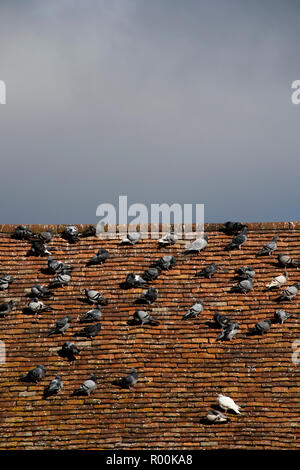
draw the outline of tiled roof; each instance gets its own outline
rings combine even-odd
[[[234,449],[239,448],[274,449],[299,448],[300,427],[299,366],[292,362],[292,343],[300,337],[299,318],[299,296],[292,302],[280,305],[293,315],[283,325],[274,324],[264,336],[248,336],[247,332],[257,321],[273,317],[276,307],[276,293],[265,291],[265,284],[284,270],[277,263],[277,253],[286,252],[295,258],[300,258],[300,222],[282,223],[248,224],[248,240],[241,250],[225,252],[224,247],[231,238],[224,234],[218,224],[208,224],[205,229],[209,236],[209,245],[200,255],[183,256],[184,240],[171,247],[159,248],[156,240],[146,239],[133,246],[120,246],[117,239],[106,240],[90,237],[71,245],[58,235],[62,227],[32,226],[34,232],[50,228],[56,233],[49,246],[56,246],[54,257],[73,265],[72,280],[68,286],[54,290],[54,297],[43,302],[53,307],[53,311],[40,314],[39,322],[31,315],[22,312],[28,303],[27,290],[36,283],[47,285],[54,277],[43,271],[47,266],[47,257],[28,256],[29,242],[11,239],[15,226],[0,225],[0,270],[16,278],[8,290],[0,292],[0,301],[15,300],[16,307],[7,318],[0,318],[0,339],[6,343],[7,362],[0,366],[0,449]],[[173,254],[178,263],[171,271],[163,271],[160,277],[151,284],[159,290],[157,302],[144,308],[160,321],[160,326],[131,326],[126,324],[137,308],[133,301],[141,294],[142,288],[126,290],[119,288],[129,272],[141,273],[164,254]],[[84,287],[97,288],[110,302],[103,307],[102,330],[94,340],[82,340],[73,335],[83,326],[75,320],[89,308],[81,299],[80,291]],[[222,391],[242,407],[241,415],[230,415],[231,421],[227,424],[207,425],[202,421],[210,407],[216,404],[216,395]],[[219,331],[214,328],[212,320],[215,309],[240,323],[240,331],[231,342],[216,342]],[[235,268],[250,265],[256,270],[254,289],[247,295],[231,293]],[[72,392],[93,372],[100,378],[98,388],[90,397],[72,396]],[[134,390],[123,390],[111,384],[113,380],[129,372],[132,366],[139,372],[139,380]],[[47,370],[46,378],[37,385],[20,382],[19,377],[38,364],[43,364]],[[77,360],[71,363],[59,356],[58,351],[66,339],[75,342],[83,350]],[[73,323],[64,336],[47,337],[48,332],[57,319],[68,314],[73,315]],[[44,388],[57,374],[61,375],[65,388],[57,395],[43,400]],[[194,274],[213,260],[222,268],[212,279],[197,279]],[[278,249],[272,256],[256,257],[256,253],[274,234],[278,234]],[[104,265],[86,267],[86,263],[100,247],[106,248],[111,255]],[[205,309],[196,320],[182,320],[182,316],[197,299],[203,300]],[[300,270],[289,268],[289,284],[300,280]]]

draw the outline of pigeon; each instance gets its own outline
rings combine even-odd
[[[86,312],[84,316],[79,320],[81,324],[82,323],[90,323],[95,322],[100,320],[102,316],[101,308],[101,304],[97,304],[97,307]]]
[[[54,260],[52,256],[49,256],[48,259],[48,269],[54,274],[59,274],[65,271],[70,272],[68,271],[72,270],[72,267],[60,261]]]
[[[23,225],[19,225],[15,230],[12,236],[14,238],[20,240],[29,240],[33,237],[33,233],[30,229],[30,228]]]
[[[239,222],[226,221],[228,222],[224,223],[224,229],[226,233],[231,234],[237,233],[241,231],[245,228],[246,228],[246,225]]]
[[[187,247],[185,251],[185,254],[193,253],[194,252],[198,252],[198,253],[206,247],[208,243],[208,238],[207,234],[204,234],[203,238],[199,238],[197,239],[189,245]]]
[[[228,325],[224,327],[222,332],[221,333],[217,338],[217,340],[231,340],[235,334],[236,335],[238,333],[239,327],[238,323],[229,323]]]
[[[149,282],[153,281],[157,279],[161,273],[161,268],[159,267],[150,267],[142,274],[141,278],[145,281]]]
[[[141,239],[142,235],[140,231],[135,231],[137,232],[131,232],[126,235],[128,236],[121,240],[121,244],[129,244],[133,245],[137,243]]]
[[[0,304],[0,319],[1,317],[3,318],[7,317],[12,310],[14,306],[14,302],[13,300],[9,300],[11,301]]]
[[[60,352],[61,356],[64,357],[68,358],[71,361],[75,360],[77,355],[81,354],[80,353],[80,351],[75,344],[68,341],[66,341],[63,345]]]
[[[228,421],[228,419],[224,414],[219,411],[215,410],[209,410],[206,416],[206,420],[211,423],[224,423]]]
[[[165,235],[157,241],[160,246],[166,246],[175,244],[178,240],[178,236],[177,235],[174,231],[170,231],[170,233]]]
[[[141,303],[146,303],[150,304],[154,302],[157,299],[158,295],[158,291],[154,288],[150,287],[152,288],[150,288],[138,298],[136,302]]]
[[[142,287],[147,282],[140,276],[135,274],[135,273],[131,273],[127,275],[125,283],[128,288]]]
[[[13,284],[14,278],[12,276],[4,274],[0,279],[0,291],[2,291],[8,289],[9,286],[12,282]]]
[[[89,379],[84,382],[80,387],[79,389],[75,390],[73,394],[76,395],[85,395],[89,396],[90,394],[96,390],[97,386],[97,379],[95,375],[93,374],[91,374]]]
[[[264,335],[270,328],[272,323],[271,320],[264,320],[259,322],[258,322],[251,331],[254,334],[259,334]]]
[[[257,254],[257,256],[266,255],[271,255],[277,248],[277,236],[274,236],[272,240],[261,248],[261,249]]]
[[[57,321],[55,325],[50,331],[48,334],[48,336],[59,334],[64,334],[67,329],[69,328],[71,321],[72,323],[72,318],[69,314],[68,316],[62,318]]]
[[[78,241],[78,237],[79,233],[77,227],[70,225],[68,225],[62,233],[62,237],[69,241],[70,243],[74,243]]]
[[[99,250],[96,255],[95,255],[87,262],[87,266],[96,265],[100,265],[104,263],[110,256],[109,252],[107,250],[103,249],[99,249]]]
[[[281,266],[286,267],[295,267],[299,266],[299,262],[297,261],[296,261],[288,255],[286,254],[280,253],[278,256],[278,262]]]
[[[282,324],[289,318],[291,317],[291,314],[282,310],[276,310],[274,314],[274,318],[279,322]]]
[[[87,299],[90,303],[103,305],[107,304],[107,301],[101,293],[95,290],[92,290],[85,288],[84,287],[83,291]]]
[[[78,235],[83,238],[94,236],[96,235],[96,227],[93,225],[91,225],[87,227],[83,232]]]
[[[39,239],[33,239],[31,242],[31,251],[34,255],[38,256],[51,255],[51,253],[48,249],[47,245],[42,241]]]
[[[46,287],[39,284],[37,284],[31,287],[31,296],[39,298],[47,298],[53,295],[51,291]]]
[[[235,271],[238,275],[240,279],[240,280],[244,280],[254,278],[256,273],[255,274],[255,270],[252,267],[248,266],[246,267],[242,267],[235,270]]]
[[[214,262],[205,267],[198,273],[196,273],[196,276],[199,277],[203,277],[210,278],[217,272],[218,268],[217,264]]]
[[[175,266],[176,264],[176,258],[173,256],[162,256],[164,257],[160,258],[156,264],[159,267],[163,270],[168,270]]]
[[[72,277],[71,276],[70,272],[68,271],[63,270],[62,272],[55,277],[53,281],[50,282],[49,287],[51,289],[66,286],[70,282]]]
[[[214,320],[217,325],[221,328],[223,328],[227,327],[230,323],[230,321],[228,317],[224,315],[219,314],[216,310],[214,313]]]
[[[241,249],[242,245],[247,241],[247,227],[244,227],[242,231],[232,239],[232,241],[228,243],[225,247],[225,251],[230,251],[236,249]]]
[[[47,230],[47,231],[42,232],[37,235],[37,236],[42,242],[49,243],[52,239],[54,235],[52,231],[51,230]]]
[[[142,324],[140,325],[149,324],[155,326],[160,324],[160,322],[159,321],[154,319],[150,314],[145,311],[141,310],[137,310],[134,314],[134,316],[133,316],[135,324]]]
[[[77,331],[76,336],[79,336],[86,337],[90,339],[91,339],[97,335],[100,331],[102,327],[101,323],[99,322],[100,323],[89,325],[88,325],[78,332]]]
[[[280,297],[280,300],[288,300],[290,301],[298,294],[299,290],[299,286],[298,282],[296,282],[292,285],[287,287],[282,293]]]
[[[29,310],[35,314],[42,313],[40,312],[47,311],[52,311],[52,307],[46,305],[36,297],[35,297],[29,302],[28,306],[28,310]]]
[[[185,315],[183,315],[182,319],[195,318],[197,318],[200,313],[204,310],[204,305],[202,301],[200,300],[192,306]]]
[[[29,371],[26,375],[21,376],[21,380],[23,381],[37,383],[39,382],[45,377],[46,373],[46,368],[42,365],[38,365],[38,366]]]
[[[285,273],[274,278],[270,283],[266,284],[267,289],[278,288],[282,287],[287,281],[288,279],[288,274],[285,270]]]
[[[217,397],[217,401],[219,406],[227,412],[227,410],[231,410],[235,412],[236,414],[240,414],[240,406],[239,406],[229,397],[222,394],[219,394]]]
[[[113,382],[114,384],[119,386],[122,388],[130,389],[134,387],[136,384],[138,380],[138,375],[135,369],[133,368],[132,368],[130,373],[126,376],[120,379],[118,379]]]
[[[233,291],[238,292],[245,294],[252,290],[253,288],[253,283],[252,279],[248,278],[248,279],[241,280],[238,284],[238,285],[233,288]]]
[[[46,388],[44,392],[44,397],[46,398],[48,397],[56,394],[60,392],[63,387],[63,383],[60,376],[58,374],[50,383]]]

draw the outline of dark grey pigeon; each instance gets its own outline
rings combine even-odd
[[[107,250],[103,249],[99,249],[96,255],[95,255],[87,262],[87,266],[96,265],[100,265],[104,263],[110,256],[109,252]]]
[[[67,271],[63,271],[55,277],[54,280],[50,282],[49,287],[51,289],[62,287],[68,285],[72,278],[71,273]]]
[[[231,340],[235,334],[236,335],[238,333],[239,327],[238,323],[230,323],[225,327],[224,327],[222,332],[221,333],[217,338],[217,340]]]
[[[134,316],[133,316],[135,324],[139,324],[143,325],[145,324],[149,324],[154,326],[159,325],[160,322],[159,321],[154,319],[148,312],[141,310],[137,310],[134,314]]]
[[[158,244],[161,246],[166,246],[175,244],[178,240],[178,236],[177,235],[174,231],[170,231],[170,233],[165,235],[160,239],[158,240]]]
[[[89,379],[84,382],[80,387],[79,389],[75,390],[73,394],[76,395],[85,395],[89,396],[90,394],[96,390],[97,386],[97,377],[93,374],[91,374]]]
[[[208,235],[206,234],[204,234],[203,238],[199,238],[197,239],[193,242],[188,245],[184,253],[185,254],[196,252],[198,253],[204,249],[205,249],[208,243]]]
[[[101,293],[95,290],[91,289],[84,288],[83,291],[86,297],[90,303],[103,305],[107,303],[107,301]]]
[[[29,228],[29,227],[23,225],[19,225],[15,230],[12,236],[14,238],[20,240],[30,240],[33,235],[34,235],[32,231]]]
[[[271,255],[277,248],[277,236],[274,236],[272,240],[261,248],[261,249],[257,254],[257,256],[266,255]]]
[[[1,303],[0,306],[0,318],[3,317],[1,318],[7,317],[12,310],[14,306],[14,301],[12,300],[8,301],[10,302]]]
[[[91,225],[81,233],[78,235],[83,238],[95,236],[96,234],[96,226],[92,225]]]
[[[206,416],[206,420],[210,423],[226,423],[228,420],[227,416],[226,416],[221,412],[220,411],[211,409],[212,410],[209,410]]]
[[[159,267],[150,267],[143,273],[141,277],[146,281],[149,282],[153,281],[157,279],[161,273],[161,268]]]
[[[9,286],[12,282],[13,284],[14,278],[12,276],[3,274],[0,280],[0,291],[2,291],[8,289]]]
[[[219,314],[216,310],[214,313],[214,320],[217,325],[221,328],[225,328],[226,327],[231,323],[228,317],[224,315]]]
[[[196,276],[199,277],[203,277],[210,278],[218,271],[218,267],[216,263],[214,262],[213,262],[202,269],[200,272],[196,273]]]
[[[192,306],[185,315],[183,315],[182,319],[195,318],[197,318],[199,315],[204,309],[204,305],[202,301],[200,300]]]
[[[278,256],[278,262],[281,266],[286,267],[295,267],[299,266],[299,261],[296,261],[288,255],[286,254],[280,253]]]
[[[127,287],[132,288],[138,287],[142,287],[147,282],[140,276],[135,274],[135,273],[131,273],[127,275],[125,283]]]
[[[78,237],[79,233],[77,227],[70,225],[65,228],[65,229],[62,233],[62,237],[69,241],[71,243],[75,243],[78,241]]]
[[[242,231],[232,239],[232,241],[225,246],[225,251],[230,251],[236,249],[241,249],[241,248],[245,243],[247,240],[247,227],[244,227]]]
[[[85,315],[81,318],[79,319],[80,323],[90,323],[95,322],[100,320],[102,316],[101,308],[101,304],[97,304],[97,307],[92,309],[85,313]]]
[[[31,296],[39,298],[47,298],[53,295],[51,291],[46,287],[39,284],[37,284],[31,287]]]
[[[100,323],[89,325],[88,325],[78,332],[77,331],[76,336],[80,336],[90,338],[88,339],[93,339],[100,331],[102,327],[101,323],[99,322]]]
[[[252,333],[255,334],[259,334],[263,335],[270,329],[272,322],[269,320],[264,320],[257,323],[256,324],[252,330]]]
[[[39,239],[33,239],[31,242],[31,252],[36,256],[40,256],[51,255],[51,253],[48,248],[46,244],[41,240]]]
[[[290,301],[298,294],[299,290],[299,286],[298,282],[296,282],[292,285],[287,287],[282,293],[280,297],[280,300],[288,300]]]
[[[80,354],[80,351],[75,344],[68,341],[66,341],[63,345],[60,352],[61,356],[64,357],[68,358],[70,361],[74,361],[76,358],[76,356]]]
[[[172,268],[176,265],[176,258],[173,256],[167,255],[165,256],[164,256],[158,260],[157,265],[158,266],[163,270],[168,270]]]
[[[255,277],[255,271],[252,267],[248,266],[246,267],[242,267],[235,270],[237,271],[235,271],[238,275],[240,279],[241,280],[250,279]]]
[[[42,302],[36,297],[35,297],[29,302],[28,306],[28,310],[29,310],[35,314],[38,314],[44,311],[51,311],[52,309],[52,307],[46,305]]]
[[[59,334],[64,334],[65,332],[69,327],[72,321],[72,317],[69,315],[67,316],[62,318],[57,321],[55,326],[51,329],[48,335],[49,336]]]
[[[226,221],[228,222],[224,223],[224,228],[226,233],[231,234],[237,233],[243,230],[246,226],[246,225],[239,222]]]
[[[46,398],[48,397],[56,394],[60,392],[63,387],[63,383],[60,376],[58,374],[50,383],[46,388],[44,392],[44,397]]]
[[[129,244],[133,245],[137,243],[141,239],[142,235],[140,231],[135,231],[137,232],[131,232],[126,235],[128,236],[121,240],[121,244]]]
[[[38,366],[31,370],[25,375],[21,376],[21,380],[23,381],[37,383],[39,382],[45,377],[46,373],[46,368],[42,365],[38,365]]]
[[[276,310],[274,314],[274,318],[279,322],[282,324],[289,318],[291,317],[291,314],[282,310]]]
[[[150,287],[152,288],[150,288],[138,298],[136,302],[139,303],[146,303],[150,304],[154,302],[157,299],[158,295],[158,291],[154,288]]]
[[[54,257],[50,256],[48,258],[48,269],[54,274],[58,274],[64,272],[62,271],[68,272],[73,269],[72,268],[72,267],[60,261],[54,259],[52,258]]]
[[[233,291],[238,292],[245,294],[252,290],[253,288],[253,283],[252,279],[244,279],[246,280],[241,280],[238,284],[238,285],[233,288]]]
[[[54,235],[52,231],[51,230],[47,230],[47,231],[42,232],[37,235],[38,238],[42,241],[46,243],[50,243]]]
[[[117,385],[121,387],[121,388],[132,389],[136,384],[138,380],[138,375],[135,369],[133,368],[132,368],[130,373],[126,376],[120,379],[115,380],[112,384]]]

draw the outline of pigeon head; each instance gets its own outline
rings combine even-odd
[[[38,365],[38,368],[42,369],[45,373],[46,372],[46,368],[42,365]]]
[[[204,239],[205,240],[208,242],[208,235],[206,234],[205,233],[203,237]]]
[[[70,323],[72,322],[72,316],[68,315],[67,318]]]
[[[61,379],[60,375],[56,375],[56,377],[54,377],[58,380],[62,380]]]
[[[131,374],[135,374],[136,372],[135,368],[132,368],[131,370]]]
[[[277,239],[277,236],[274,236],[273,238],[273,242],[274,240],[276,243]]]
[[[91,374],[90,377],[90,379],[96,383],[97,383],[97,379],[98,380],[96,376],[94,375],[96,374]]]

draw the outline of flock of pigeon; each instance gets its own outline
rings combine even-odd
[[[26,310],[35,315],[37,322],[40,312],[53,310],[40,299],[47,299],[52,296],[54,289],[68,285],[72,278],[72,266],[54,259],[47,245],[53,238],[53,233],[49,230],[35,235],[28,227],[22,225],[17,227],[13,235],[15,239],[28,241],[31,245],[30,253],[34,256],[48,256],[48,272],[54,275],[54,279],[50,282],[48,287],[38,284],[32,286],[30,294],[31,299],[28,304]],[[129,273],[121,286],[127,289],[140,287],[148,289],[136,300],[136,304],[152,304],[158,297],[158,290],[148,285],[160,276],[163,270],[171,270],[176,264],[176,257],[167,255],[161,258],[147,269],[143,274]],[[84,316],[78,319],[79,323],[88,323],[76,335],[92,339],[101,331],[101,324],[100,320],[102,316],[101,306],[108,302],[100,292],[92,289],[84,288],[82,292],[92,307]],[[247,226],[237,222],[225,222],[224,228],[225,233],[234,237],[225,247],[225,251],[240,249],[247,242]],[[300,267],[300,262],[293,259],[287,254],[279,253],[278,258],[278,264],[284,268],[284,273],[276,277],[266,285],[266,289],[280,289],[288,282],[288,267]],[[222,330],[216,340],[229,341],[238,333],[239,327],[238,323],[232,321],[226,316],[214,311],[214,323]],[[238,283],[232,288],[232,292],[247,293],[253,289],[255,271],[250,265],[237,269]],[[76,243],[80,237],[96,236],[96,228],[92,225],[80,234],[76,226],[68,226],[61,235],[70,243]],[[159,324],[158,320],[154,318],[145,310],[137,309],[128,324],[149,325],[155,326]],[[44,379],[47,369],[42,365],[38,365],[19,379],[23,381],[37,383]],[[138,381],[138,375],[134,367],[127,375],[112,382],[121,388],[132,389]],[[90,395],[97,387],[97,378],[94,373],[72,394],[77,395]],[[72,322],[72,316],[61,317],[50,330],[47,336],[64,334]],[[205,234],[187,246],[184,255],[198,253],[206,248],[209,237]],[[76,344],[66,341],[58,353],[72,362],[80,352]],[[218,395],[217,399],[219,407],[226,413],[230,409],[239,415],[240,407],[229,397]],[[44,393],[45,398],[60,392],[63,387],[62,378],[58,374],[46,387]],[[295,282],[281,291],[277,301],[287,300],[292,301],[299,291],[299,284]],[[202,300],[198,300],[183,316],[183,320],[197,318],[205,308]],[[211,409],[206,416],[207,423],[222,423],[228,421],[227,415],[218,410]],[[110,256],[108,251],[102,248],[88,261],[87,266],[102,265]],[[269,318],[257,323],[248,333],[264,335],[270,329],[272,322]],[[275,235],[272,240],[261,248],[257,256],[271,256],[277,248],[277,239]],[[199,277],[212,278],[220,268],[214,261],[195,275]],[[172,231],[157,241],[160,246],[173,246],[178,240],[178,236]],[[134,245],[140,241],[142,235],[139,231],[130,233],[121,241],[122,245]],[[14,301],[10,301],[0,304],[0,318],[6,318],[14,308]],[[14,280],[10,275],[4,274],[0,279],[0,291],[6,291]],[[289,313],[283,310],[277,309],[274,315],[274,321],[282,323],[290,317]]]

